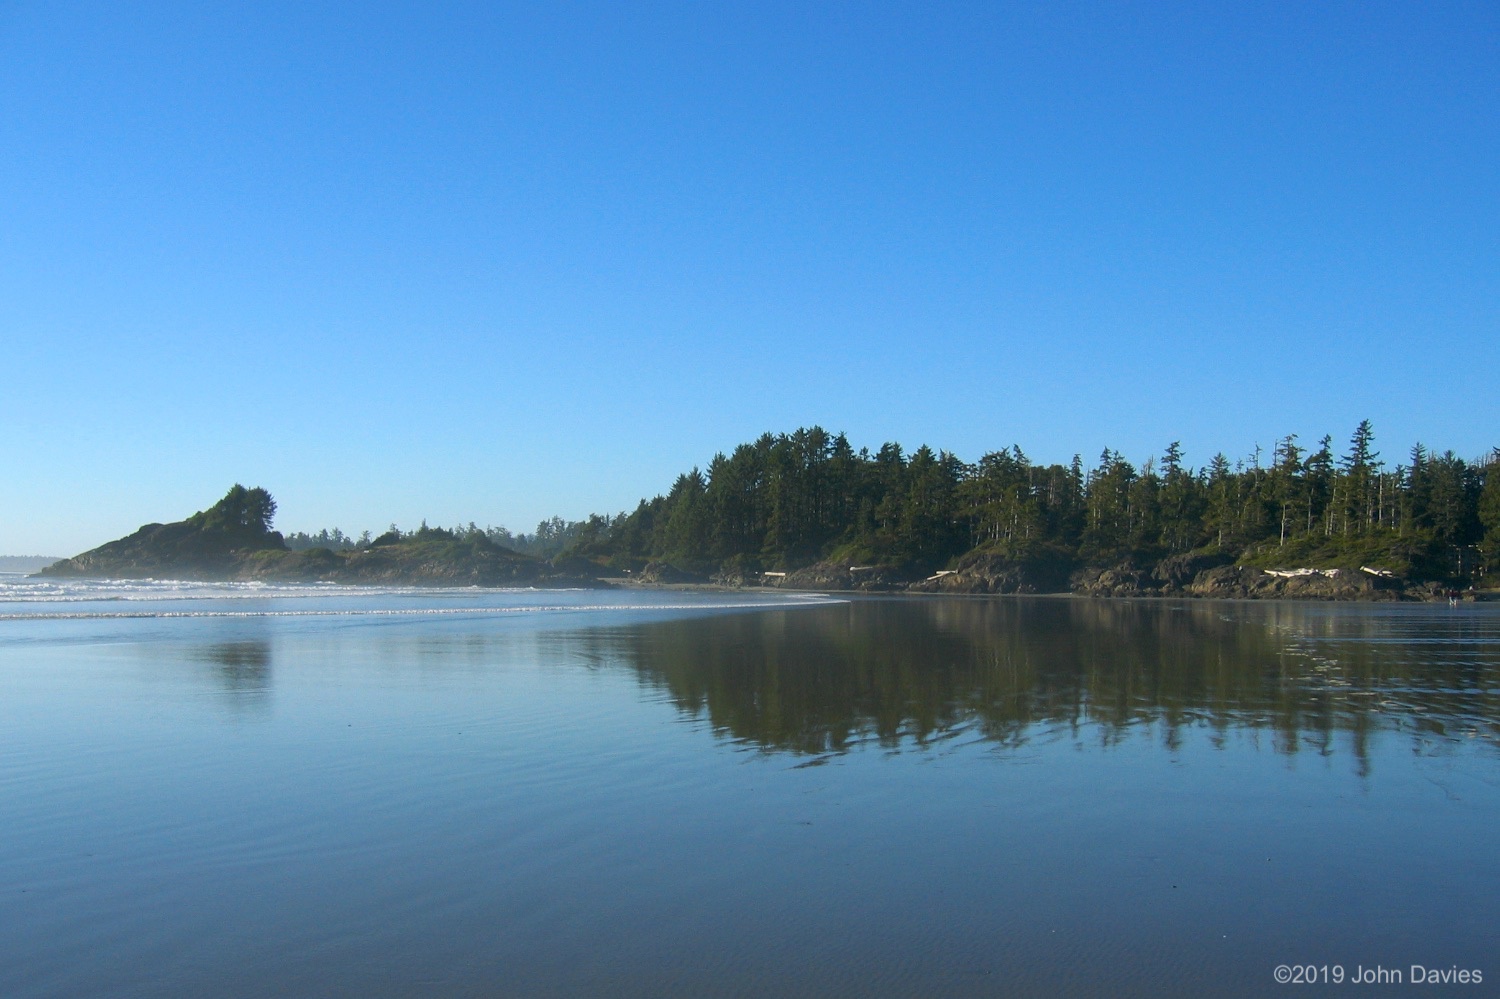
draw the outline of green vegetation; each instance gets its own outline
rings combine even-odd
[[[980,554],[1014,563],[1077,570],[1119,567],[1146,569],[1194,555],[1253,567],[1376,568],[1414,579],[1469,583],[1500,563],[1500,448],[1475,463],[1417,446],[1406,461],[1389,466],[1376,451],[1374,431],[1366,420],[1357,427],[1344,454],[1336,456],[1330,436],[1305,449],[1294,434],[1279,441],[1265,464],[1260,454],[1232,465],[1222,453],[1198,470],[1187,466],[1178,442],[1139,468],[1107,448],[1090,469],[1076,456],[1069,465],[1033,463],[1018,447],[988,453],[972,464],[926,446],[909,453],[893,442],[872,453],[818,427],[759,438],[678,477],[670,490],[617,517],[590,517],[568,552],[621,571],[663,562],[691,572],[730,575],[793,570],[822,562],[897,568],[908,577],[971,563]]]
[[[178,523],[146,525],[134,534],[47,568],[46,574],[123,577],[245,578],[484,585],[594,585],[608,572],[663,583],[715,577],[726,582],[775,581],[798,587],[986,592],[1074,592],[1120,596],[1165,592],[1207,596],[1374,598],[1437,596],[1437,586],[1487,585],[1500,563],[1500,448],[1474,462],[1416,446],[1402,463],[1382,462],[1369,421],[1364,421],[1339,456],[1328,437],[1305,449],[1294,435],[1281,439],[1263,464],[1261,453],[1232,465],[1222,453],[1198,470],[1187,465],[1178,442],[1138,468],[1109,448],[1088,469],[1076,455],[1069,464],[1034,464],[1017,446],[987,454],[972,464],[926,446],[909,453],[893,442],[872,453],[816,427],[761,438],[679,476],[667,493],[641,502],[634,512],[570,523],[554,517],[528,536],[493,527],[421,528],[352,538],[337,529],[285,538],[270,529],[277,505],[267,490],[236,485],[215,505]],[[1273,569],[1319,569],[1322,573],[1264,573]]]
[[[356,548],[367,547],[372,539],[369,531],[365,531],[358,539],[346,535],[340,528],[324,529],[317,533],[295,532],[284,535],[284,544],[289,550],[300,551],[316,548],[323,548],[332,551],[344,551]]]
[[[200,511],[188,519],[187,524],[204,532],[241,536],[250,539],[269,537],[277,505],[269,492],[259,487],[248,489],[236,483],[220,501],[206,511]]]
[[[496,543],[488,533],[471,524],[468,529],[450,530],[423,526],[405,534],[395,527],[378,538],[349,539],[338,530],[298,536],[295,547],[270,529],[277,505],[267,490],[235,485],[217,504],[178,523],[145,525],[133,534],[42,569],[42,575],[116,578],[243,579],[493,586],[539,585],[600,586],[592,575],[570,573]]]
[[[503,526],[480,528],[474,523],[446,530],[455,535],[467,537],[482,535],[495,545],[520,553],[544,559],[551,558],[563,552],[585,529],[586,521],[567,522],[558,516],[539,523],[533,533],[513,533]],[[324,548],[333,551],[347,551],[368,548],[375,542],[370,531],[364,531],[357,539],[338,528],[324,528],[316,533],[296,532],[285,535],[285,547],[294,551]],[[382,537],[399,539],[407,536],[393,523]],[[418,532],[441,528],[429,528],[424,521]]]

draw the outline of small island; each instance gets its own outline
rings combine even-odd
[[[135,579],[245,580],[451,586],[534,586],[567,587],[608,585],[586,571],[581,574],[495,544],[481,532],[459,532],[425,526],[412,532],[391,531],[361,546],[337,551],[323,546],[293,551],[271,526],[277,505],[268,490],[235,485],[214,505],[179,522],[146,524],[130,535],[42,569],[39,576]]]

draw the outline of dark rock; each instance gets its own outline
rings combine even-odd
[[[847,563],[821,562],[788,573],[783,577],[765,576],[767,584],[788,588],[817,590],[883,592],[904,589],[911,580],[911,574],[896,567],[874,565],[866,566],[853,566]]]
[[[1192,582],[1199,574],[1210,569],[1232,564],[1233,556],[1220,552],[1187,552],[1167,557],[1158,563],[1152,570],[1152,578],[1164,587],[1182,589]]]
[[[1071,581],[1073,592],[1083,595],[1101,597],[1134,597],[1157,594],[1161,585],[1148,571],[1127,565],[1122,565],[1104,569],[1086,568],[1074,574]]]
[[[972,552],[959,559],[952,570],[911,583],[909,590],[933,593],[1021,594],[1065,592],[1068,584],[1068,566],[1066,561],[1046,554],[1021,558],[994,552]]]
[[[697,584],[707,582],[707,577],[688,571],[664,561],[654,561],[646,564],[637,576],[639,582],[661,584]]]
[[[1288,577],[1275,575],[1257,568],[1231,565],[1201,571],[1186,588],[1187,595],[1205,598],[1331,600],[1382,600],[1423,599],[1420,586],[1409,589],[1401,580],[1375,576],[1355,570],[1344,569],[1334,570],[1332,576],[1320,573]]]

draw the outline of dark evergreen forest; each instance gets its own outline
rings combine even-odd
[[[1365,420],[1341,449],[1327,436],[1309,447],[1290,434],[1270,450],[1233,463],[1222,454],[1194,469],[1175,442],[1138,467],[1108,448],[1088,467],[1077,455],[1068,465],[1034,463],[1018,446],[987,453],[971,464],[946,451],[888,443],[872,453],[818,427],[760,437],[679,476],[666,494],[644,501],[631,513],[592,517],[580,526],[567,553],[622,570],[658,561],[695,573],[754,574],[834,561],[899,567],[909,572],[937,571],[974,551],[1071,567],[1144,566],[1181,553],[1212,552],[1251,566],[1375,567],[1415,578],[1473,581],[1500,564],[1500,448],[1474,461],[1416,446],[1399,462],[1381,458],[1370,423]]]

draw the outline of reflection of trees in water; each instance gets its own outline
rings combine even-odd
[[[261,640],[243,640],[209,645],[200,649],[198,659],[215,667],[215,677],[231,704],[240,707],[263,708],[269,704],[272,684],[271,648],[269,642]]]
[[[1220,743],[1235,729],[1267,730],[1280,751],[1331,753],[1335,734],[1343,732],[1362,759],[1374,730],[1394,728],[1430,736],[1475,735],[1500,743],[1499,657],[1472,642],[1441,646],[1466,653],[1435,657],[1431,646],[1391,640],[1428,634],[1381,617],[1316,606],[1262,605],[1252,609],[1211,604],[1068,600],[865,600],[837,606],[680,620],[611,632],[608,642],[623,652],[645,682],[661,688],[684,710],[706,714],[717,731],[770,748],[822,754],[871,738],[892,749],[909,740],[920,745],[968,729],[1000,744],[1020,744],[1036,726],[1083,728],[1108,745],[1144,724],[1157,725],[1170,749],[1191,729],[1208,729]]]

